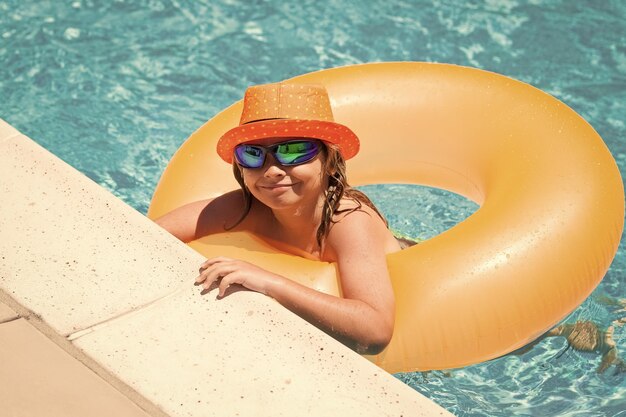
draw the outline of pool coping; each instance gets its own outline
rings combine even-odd
[[[218,301],[212,293],[201,295],[192,282],[202,257],[155,225],[151,221],[0,119],[0,210],[0,333],[9,341],[25,335],[41,342],[33,347],[65,357],[64,364],[92,382],[68,384],[63,370],[55,369],[56,380],[49,385],[64,388],[63,394],[45,396],[40,400],[54,403],[65,395],[88,400],[96,392],[112,396],[122,415],[178,416],[189,415],[334,415],[357,412],[365,416],[451,416],[447,411],[263,295],[242,291]],[[0,392],[13,383],[13,395],[1,400],[15,409],[52,406],[38,403],[37,395],[29,396],[28,405],[17,392],[30,392],[36,387],[27,379],[0,378]],[[14,376],[27,368],[39,375],[48,371],[45,362],[34,365],[12,350]],[[64,411],[67,416],[73,410],[98,409],[97,403],[85,403],[82,407]],[[71,390],[91,386],[90,395],[80,395]]]

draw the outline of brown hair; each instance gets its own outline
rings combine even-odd
[[[328,176],[328,184],[325,194],[324,204],[322,210],[322,219],[316,233],[316,241],[321,248],[324,240],[327,236],[331,225],[336,222],[333,218],[335,214],[345,213],[348,214],[360,210],[363,204],[374,210],[387,226],[388,224],[385,218],[379,211],[368,197],[362,192],[351,187],[347,182],[346,167],[345,161],[336,145],[323,142],[322,151],[325,157],[323,163],[323,170]],[[239,219],[231,226],[224,228],[230,230],[242,222],[250,211],[254,197],[244,183],[242,171],[238,164],[234,161],[233,166],[233,173],[243,192],[244,204],[243,212]],[[340,210],[339,209],[340,202],[344,197],[353,201],[357,204],[356,207]]]

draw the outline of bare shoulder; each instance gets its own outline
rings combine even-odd
[[[340,256],[350,254],[354,255],[359,254],[365,257],[369,254],[380,253],[385,254],[400,250],[399,244],[382,219],[373,209],[363,204],[359,207],[358,203],[351,200],[347,200],[341,204],[339,211],[334,218],[326,240],[326,248],[325,252],[332,261],[337,261]]]
[[[243,215],[244,205],[243,194],[241,190],[235,190],[211,199],[202,200],[187,204],[176,209],[155,220],[156,223],[167,230],[179,239],[185,242],[191,241],[206,235],[222,232],[228,227],[232,227],[239,219]]]
[[[359,205],[358,203],[352,200],[345,200],[347,201],[342,201],[339,208],[333,217],[333,225],[330,229],[338,231],[345,229],[359,229],[365,226],[374,226],[377,230],[379,225],[386,229],[384,222],[374,210],[364,204]]]
[[[340,206],[333,218],[333,224],[331,232],[334,228],[336,232],[347,232],[345,231],[357,232],[361,231],[367,234],[371,233],[375,234],[380,233],[387,234],[388,230],[385,222],[376,211],[367,205],[345,197],[341,202]]]

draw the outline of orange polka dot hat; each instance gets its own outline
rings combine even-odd
[[[217,144],[217,151],[220,157],[228,163],[232,163],[234,148],[239,144],[267,138],[313,138],[337,145],[344,159],[350,159],[358,153],[360,144],[358,137],[348,127],[334,122],[330,101],[326,89],[322,85],[274,83],[249,87],[246,91],[244,98],[242,115],[239,126],[227,131],[220,139]]]

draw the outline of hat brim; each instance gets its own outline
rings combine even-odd
[[[270,119],[238,126],[226,132],[219,140],[217,144],[217,153],[226,163],[232,163],[234,149],[237,145],[262,139],[273,138],[293,137],[302,138],[313,138],[337,145],[344,159],[348,160],[358,153],[360,145],[359,139],[354,132],[344,125],[327,121],[291,119]]]

